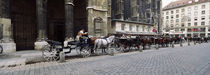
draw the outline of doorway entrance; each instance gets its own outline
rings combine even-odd
[[[82,29],[85,29],[87,31],[88,28],[87,19],[88,21],[87,16],[87,11],[86,7],[87,9],[88,0],[74,0],[73,4],[75,5],[73,10],[74,10],[73,14],[74,12],[74,21],[73,19],[74,23],[74,33],[75,31],[74,35],[76,36],[78,31]]]
[[[48,38],[51,40],[60,41],[58,42],[63,42],[65,38],[65,7],[64,0],[48,0],[47,7],[47,17],[48,33]]]
[[[36,33],[37,29],[36,24],[36,0],[9,0],[11,1],[10,5],[11,3],[11,19],[13,27],[13,34],[14,40],[16,44],[16,47],[17,51],[22,50],[33,50],[34,48],[34,43],[36,40]]]

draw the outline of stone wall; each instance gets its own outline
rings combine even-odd
[[[108,26],[109,28],[108,21],[108,0],[103,0],[97,1],[99,0],[95,0],[93,1],[89,1],[87,9],[88,9],[88,29],[89,35],[94,36],[106,36],[108,33]],[[101,33],[96,34],[96,29],[95,29],[97,25],[101,25],[98,27],[102,27],[99,29],[101,29]],[[98,18],[102,19],[102,20],[99,24],[95,25],[97,24],[93,21]]]

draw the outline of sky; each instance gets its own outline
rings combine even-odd
[[[176,1],[178,0],[162,0],[162,7],[164,7],[170,3],[171,2]]]

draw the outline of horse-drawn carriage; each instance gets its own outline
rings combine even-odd
[[[99,55],[99,49],[102,49],[102,52],[107,53],[109,52],[107,52],[109,48],[110,47],[112,46],[108,46],[112,43],[112,41],[114,38],[114,36],[110,36],[110,37],[102,39],[98,39],[90,38],[83,39],[83,41],[75,41],[77,40],[72,41],[68,41],[67,45],[65,48],[61,42],[50,40],[45,40],[47,43],[48,44],[44,46],[42,50],[42,54],[44,59],[47,61],[55,61],[59,59],[59,56],[60,52],[64,52],[64,54],[72,53],[70,52],[73,50],[77,50],[78,53],[83,57],[88,57],[92,54],[96,54]]]
[[[80,52],[79,53],[82,57],[86,57],[90,56],[91,50],[92,48],[90,47],[92,47],[90,43],[87,42],[89,41],[80,42],[76,41],[72,41],[68,42],[67,46],[65,48],[61,42],[50,40],[46,40],[46,41],[48,44],[44,46],[42,52],[43,58],[47,61],[55,61],[59,59],[59,53],[65,50],[66,52],[63,53],[67,54],[72,52],[72,50],[76,50]]]
[[[140,48],[141,44],[140,39],[135,37],[136,38],[116,38],[114,42],[115,46],[115,48],[117,51],[121,51],[126,52],[132,50],[132,49],[139,50],[141,47]]]
[[[88,57],[93,54],[99,55],[100,54],[99,52],[101,49],[102,53],[104,53],[113,55],[115,50],[118,51],[122,52],[126,52],[132,50],[139,50],[140,52],[148,47],[150,48],[152,44],[156,46],[156,48],[163,47],[170,47],[168,46],[174,47],[173,43],[174,44],[180,44],[180,46],[181,46],[184,39],[183,39],[179,37],[172,37],[154,36],[145,36],[133,35],[129,38],[121,38],[120,36],[114,35],[116,36],[110,36],[106,38],[89,38],[85,39],[82,41],[68,41],[67,45],[65,46],[63,46],[63,44],[59,42],[50,40],[46,40],[48,44],[44,46],[43,51],[43,56],[47,61],[51,61],[58,60],[60,52],[66,51],[66,50],[68,51],[63,53],[66,54],[71,53],[72,50],[77,50],[78,54],[82,56],[83,57]],[[200,41],[201,39],[192,38],[188,38],[188,41]],[[206,39],[202,39],[205,40],[206,42]],[[133,36],[135,37],[132,37]]]

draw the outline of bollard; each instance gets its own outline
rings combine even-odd
[[[143,48],[140,44],[139,48],[139,52],[143,52]]]
[[[155,46],[158,51],[159,48],[159,44],[155,44],[157,45]]]
[[[190,41],[188,41],[188,46],[190,46]]]
[[[194,41],[194,45],[196,45],[196,41]]]
[[[172,48],[174,48],[174,42],[172,42]]]
[[[181,43],[180,41],[180,46],[183,47],[182,41]]]
[[[60,62],[65,62],[65,53],[63,51],[59,53],[59,58],[60,56],[59,62],[62,63]]]

